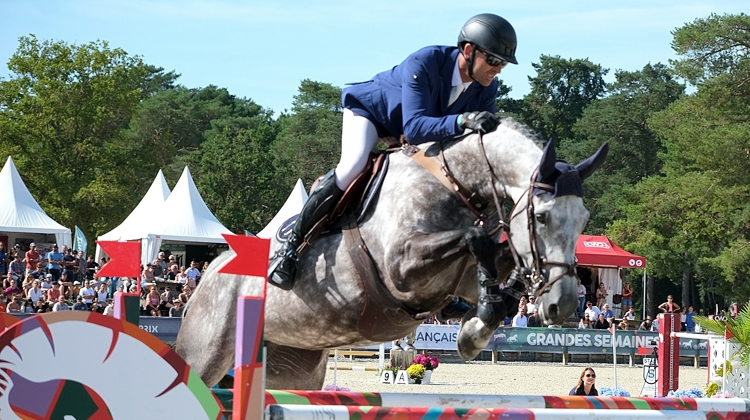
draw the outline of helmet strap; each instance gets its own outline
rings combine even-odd
[[[476,46],[472,43],[469,44],[472,46],[472,51],[469,57],[464,57],[466,58],[468,74],[472,80],[476,81],[478,83],[480,82],[474,77],[474,73],[473,71],[475,60],[476,50]]]

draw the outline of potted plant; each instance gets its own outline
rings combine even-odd
[[[425,373],[423,379],[423,384],[429,384],[431,381],[432,371],[438,367],[440,362],[438,357],[424,354],[419,354],[414,358],[413,364],[417,364],[422,365],[425,369]]]
[[[411,380],[413,380],[417,384],[421,384],[426,370],[423,365],[414,363],[407,368],[407,372]]]

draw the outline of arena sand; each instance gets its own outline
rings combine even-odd
[[[545,396],[566,395],[575,385],[583,369],[588,366],[592,367],[597,374],[596,385],[598,389],[614,386],[614,370],[612,364],[595,364],[571,363],[565,366],[560,363],[522,362],[503,362],[494,364],[488,361],[442,363],[434,372],[431,385],[395,385],[379,383],[376,371],[338,370],[336,377],[336,385],[357,392],[392,392],[445,394],[449,393],[472,394],[540,395]],[[625,365],[617,365],[617,385],[627,391],[633,396],[640,396],[643,384],[643,366],[629,367]],[[687,389],[697,387],[704,391],[707,380],[707,367],[697,368],[689,366],[680,366],[679,389]],[[352,361],[338,361],[338,367],[362,366],[377,367],[377,361],[369,358]],[[334,384],[334,372],[329,370],[326,376],[325,385]],[[329,368],[333,366],[332,357],[328,364]]]

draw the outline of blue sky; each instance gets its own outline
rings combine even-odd
[[[426,45],[454,45],[462,23],[475,14],[489,12],[503,16],[514,25],[519,40],[517,52],[518,66],[508,66],[500,76],[513,89],[511,96],[519,98],[529,91],[528,77],[535,75],[531,64],[539,61],[540,55],[558,55],[564,58],[586,58],[610,70],[609,82],[615,70],[638,70],[648,63],[667,62],[675,57],[671,47],[671,31],[685,23],[716,13],[738,14],[746,9],[746,1],[640,1],[525,1],[361,0],[339,1],[305,0],[282,1],[188,0],[106,0],[0,0],[0,77],[8,77],[7,62],[18,46],[18,37],[34,33],[39,39],[53,39],[81,45],[101,38],[148,63],[182,74],[178,82],[188,87],[202,87],[211,84],[226,88],[234,95],[251,98],[260,105],[278,112],[290,109],[301,80],[310,79],[339,86],[368,79],[377,73],[398,64],[410,53]]]

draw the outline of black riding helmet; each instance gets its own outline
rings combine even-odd
[[[461,49],[466,42],[470,43],[474,46],[477,46],[490,53],[496,55],[513,64],[518,64],[515,55],[517,43],[516,34],[514,29],[508,21],[501,17],[493,14],[486,13],[477,15],[471,18],[464,24],[458,37],[458,45]],[[467,58],[469,75],[473,78],[473,71],[476,48],[474,48],[470,57]]]

